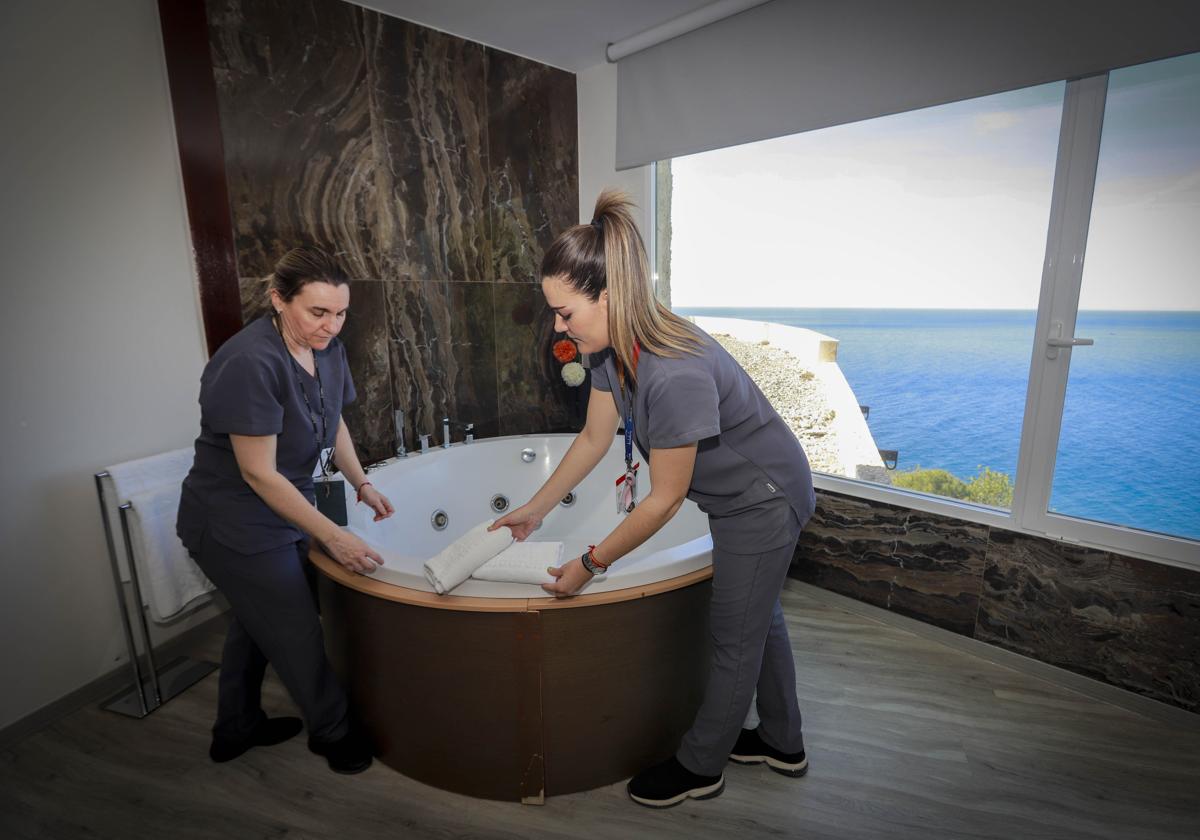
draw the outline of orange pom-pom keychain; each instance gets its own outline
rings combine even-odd
[[[575,343],[568,339],[563,339],[554,343],[552,350],[553,354],[557,361],[564,364],[571,362],[577,357],[578,351]]]

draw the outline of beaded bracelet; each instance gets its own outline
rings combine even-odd
[[[358,503],[362,503],[362,490],[364,486],[372,485],[371,481],[363,481],[356,490],[356,499]]]

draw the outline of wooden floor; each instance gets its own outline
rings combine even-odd
[[[548,801],[543,808],[475,800],[422,786],[378,764],[361,776],[338,777],[306,750],[303,737],[220,766],[206,758],[217,679],[215,673],[141,722],[89,706],[0,754],[0,839],[20,838],[340,838],[425,837],[715,838],[762,836],[825,838],[1196,838],[1200,821],[1200,727],[1179,728],[1067,690],[823,602],[800,584],[790,583],[784,599],[795,655],[811,770],[797,781],[758,767],[728,766],[723,796],[660,812],[637,807],[626,798],[623,784]],[[273,679],[264,694],[269,713],[288,713],[291,702]],[[205,640],[206,655],[218,657],[220,638]]]

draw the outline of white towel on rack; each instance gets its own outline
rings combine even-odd
[[[445,594],[466,580],[480,567],[509,546],[513,541],[510,530],[505,526],[490,532],[486,529],[491,525],[491,520],[485,520],[448,546],[424,564],[423,570],[426,578],[438,594]]]
[[[476,570],[471,576],[475,579],[500,582],[539,584],[553,583],[555,578],[547,572],[548,567],[557,567],[562,563],[563,542],[527,542],[515,542]]]
[[[182,485],[172,483],[131,495],[127,500],[132,506],[128,514],[131,542],[143,599],[148,604],[153,620],[161,622],[179,613],[196,599],[212,591],[214,587],[191,558],[174,532]]]
[[[180,486],[191,467],[194,453],[191,446],[117,464],[106,468],[110,476],[111,498],[107,498],[105,514],[109,521],[115,545],[122,580],[129,581],[128,563],[121,534],[118,507],[135,495],[168,485]]]

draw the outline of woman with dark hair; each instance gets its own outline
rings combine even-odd
[[[551,477],[528,503],[495,522],[492,527],[508,526],[516,539],[523,539],[607,454],[619,421],[625,429],[624,521],[580,557],[551,572],[558,581],[543,588],[561,598],[576,594],[594,576],[646,541],[690,498],[709,515],[713,572],[710,621],[713,655],[705,697],[675,756],[632,777],[627,793],[640,804],[658,808],[721,794],[725,762],[764,763],[777,772],[797,778],[807,771],[795,685],[794,662],[779,597],[800,531],[813,512],[815,501],[809,465],[798,440],[738,363],[711,337],[654,300],[646,255],[626,197],[608,190],[599,197],[591,224],[570,227],[547,250],[541,268],[543,293],[555,316],[555,329],[567,332],[592,359],[592,389],[585,426]],[[637,500],[633,444],[648,462],[654,484],[645,499]],[[756,690],[759,728],[742,729]]]
[[[315,508],[317,492],[345,503],[341,482],[328,480],[335,466],[380,520],[393,514],[392,504],[367,481],[341,413],[356,398],[344,347],[337,339],[349,307],[349,280],[334,259],[316,248],[299,248],[284,255],[269,280],[273,315],[255,320],[223,344],[207,363],[200,381],[201,429],[191,470],[184,481],[176,533],[200,567],[229,601],[232,613],[221,664],[218,710],[210,751],[213,762],[229,761],[253,747],[281,743],[301,731],[301,720],[290,717],[267,718],[259,702],[265,666],[270,663],[301,710],[309,730],[309,747],[339,773],[358,773],[372,764],[371,745],[351,721],[346,696],[326,657],[307,554],[311,538],[319,541],[332,558],[350,571],[370,572],[382,562],[377,552]]]

